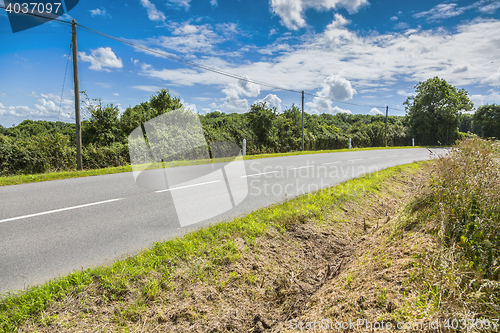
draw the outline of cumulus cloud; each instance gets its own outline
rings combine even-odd
[[[255,103],[262,102],[266,103],[266,106],[270,108],[276,108],[276,109],[278,112],[282,110],[281,104],[281,100],[277,95],[273,94],[268,94],[265,98],[255,101]]]
[[[337,75],[329,75],[323,82],[321,90],[317,94],[313,101],[306,104],[310,113],[318,114],[323,113],[335,114],[340,112],[345,113],[351,113],[351,111],[342,109],[337,106],[333,107],[331,98],[341,101],[344,101],[352,98],[356,91],[351,85],[349,81]]]
[[[389,19],[392,21],[394,21],[398,20],[398,16],[393,16]]]
[[[141,3],[143,7],[147,9],[148,18],[152,21],[160,21],[165,22],[166,18],[163,12],[157,10],[156,6],[148,0],[141,0]]]
[[[356,82],[356,87],[360,92],[381,97],[380,92],[398,92],[401,88],[411,92],[409,86],[435,76],[442,77],[455,86],[467,86],[477,84],[492,86],[500,85],[500,76],[497,56],[500,52],[500,43],[498,43],[499,20],[476,19],[458,24],[453,30],[433,29],[429,30],[413,29],[402,32],[379,34],[359,34],[343,26],[334,29],[338,33],[343,33],[345,37],[337,39],[343,45],[332,50],[335,45],[335,38],[328,34],[329,30],[313,35],[308,39],[294,44],[292,50],[282,53],[268,61],[244,62],[237,64],[216,56],[199,59],[199,63],[241,76],[251,72],[252,78],[274,83],[281,87],[300,91],[306,87],[310,90],[323,88],[324,73],[332,72],[332,68],[337,68],[348,74],[351,81]],[[143,75],[166,82],[171,85],[190,86],[197,84],[215,85],[228,85],[231,81],[226,77],[188,68],[173,69],[165,68],[156,68],[149,66],[141,66]],[[474,69],[459,73],[454,73],[450,66],[461,66],[465,64],[472,64]]]
[[[320,114],[325,113],[330,114],[345,113],[352,114],[351,110],[342,109],[337,106],[332,106],[332,101],[328,99],[323,98],[315,97],[312,102],[308,102],[306,103],[307,111],[308,113],[315,114]]]
[[[221,91],[227,96],[224,98],[224,102],[221,108],[224,112],[231,113],[243,113],[248,111],[249,107],[247,99],[241,99],[240,96],[253,97],[257,97],[260,93],[260,86],[256,84],[247,81],[241,80],[236,83],[231,83],[225,88]]]
[[[271,0],[271,8],[272,12],[280,17],[282,25],[286,26],[289,30],[297,30],[307,25],[303,15],[306,9],[313,8],[320,11],[343,8],[347,9],[349,13],[355,13],[363,6],[368,4],[368,0]]]
[[[355,93],[356,95],[356,89],[352,88],[351,83],[347,80],[339,76],[335,75],[329,75],[323,82],[321,91],[317,94],[321,97],[326,98],[332,97],[337,100],[341,101],[345,101],[352,98]]]
[[[74,111],[74,100],[63,98],[61,101],[61,96],[57,96],[53,94],[44,94],[38,95],[34,92],[30,95],[37,98],[37,102],[31,107],[26,105],[16,106],[5,106],[0,103],[0,115],[7,116],[17,117],[26,119],[31,118],[35,119],[38,118],[44,119],[57,120],[59,117],[69,119]]]
[[[379,110],[376,108],[372,108],[368,114],[373,115],[382,115],[383,113]]]
[[[218,5],[218,4],[217,0],[211,0],[210,2],[213,7],[217,7]]]
[[[99,71],[102,70],[109,72],[111,71],[107,68],[116,68],[118,69],[123,67],[122,59],[117,57],[110,47],[100,47],[95,50],[91,50],[91,54],[89,56],[84,52],[78,52],[81,61],[87,62],[91,63],[90,69]]]

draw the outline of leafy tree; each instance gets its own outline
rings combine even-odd
[[[415,86],[416,95],[408,97],[404,103],[406,107],[408,122],[414,135],[419,144],[450,144],[458,137],[459,115],[459,111],[468,111],[472,109],[473,105],[464,89],[459,90],[442,79],[435,77],[419,83]]]
[[[136,106],[127,108],[120,118],[120,122],[121,128],[125,135],[127,136],[136,128],[145,122],[167,112],[181,108],[182,104],[179,98],[171,96],[168,89],[162,89],[157,91],[156,95],[151,96],[149,102],[144,102]]]
[[[260,102],[252,105],[248,114],[250,122],[250,125],[257,139],[256,145],[263,151],[265,151],[267,147],[270,151],[275,151],[278,149],[277,132],[275,125],[277,114],[276,108],[270,109],[266,107],[266,102]]]
[[[484,137],[491,137],[500,138],[500,105],[493,104],[491,105],[484,105],[480,107],[475,113],[473,117],[474,123],[480,126]]]
[[[119,115],[119,111],[118,107],[111,104],[102,105],[101,100],[97,99],[89,100],[87,96],[86,108],[91,118],[82,122],[82,143],[85,145],[98,143],[103,146],[108,146],[115,142],[122,142],[125,138],[120,128],[120,124],[118,116]]]

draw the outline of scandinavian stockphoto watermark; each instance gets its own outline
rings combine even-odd
[[[423,331],[427,332],[431,331],[454,330],[477,330],[482,331],[489,330],[493,330],[497,331],[499,327],[499,319],[459,319],[455,318],[441,319],[437,319],[423,322],[411,321],[404,322],[386,321],[372,321],[360,318],[359,319],[344,321],[336,321],[329,319],[325,319],[314,321],[305,321],[294,319],[289,321],[289,328],[293,330],[326,330],[349,331],[365,330],[372,331],[380,330],[409,331],[413,332],[418,331]]]
[[[234,144],[225,142],[214,142],[207,144],[198,115],[187,109],[182,108],[164,114],[150,120],[135,129],[128,137],[130,158],[135,182],[140,186],[158,192],[168,192],[171,196],[181,227],[201,222],[221,214],[230,210],[243,201],[248,195],[248,187],[244,162],[240,147]],[[188,166],[185,168],[176,168],[170,166]]]
[[[30,1],[26,0],[22,1],[4,0],[4,5],[13,33],[23,31],[51,21],[58,18],[73,9],[78,4],[79,0],[42,0]]]

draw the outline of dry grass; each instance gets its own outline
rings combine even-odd
[[[418,306],[417,283],[410,278],[416,271],[415,258],[427,249],[433,249],[437,244],[428,236],[416,234],[403,241],[391,239],[392,222],[417,188],[425,179],[423,171],[415,173],[415,169],[406,169],[405,172],[395,172],[378,184],[376,191],[368,191],[353,200],[341,202],[321,214],[307,209],[298,214],[279,219],[279,223],[270,225],[263,234],[253,239],[236,237],[227,246],[233,247],[227,256],[220,256],[220,263],[207,259],[212,253],[169,267],[168,261],[162,268],[134,282],[120,298],[113,300],[106,296],[102,281],[96,280],[79,293],[71,293],[61,300],[53,303],[37,318],[27,321],[19,331],[56,332],[230,332],[279,332],[291,330],[291,320],[317,320],[325,319],[342,320],[365,318],[372,320],[393,320],[423,317],[430,318],[431,313]]]

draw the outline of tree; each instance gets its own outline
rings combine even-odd
[[[120,128],[119,117],[118,119],[119,111],[118,107],[112,104],[108,104],[103,106],[100,99],[89,100],[87,95],[86,107],[90,118],[87,120],[82,122],[82,140],[84,145],[95,143],[105,146],[111,145],[114,142],[122,142],[125,138]]]
[[[147,121],[167,112],[181,108],[182,104],[178,97],[172,97],[167,89],[162,89],[156,92],[158,94],[151,96],[149,101],[126,109],[120,119],[122,130],[127,136],[136,128]]]
[[[266,107],[266,102],[260,102],[252,105],[250,110],[248,113],[249,118],[251,127],[257,139],[256,145],[262,150],[260,151],[265,151],[265,148],[269,148],[273,151],[278,150],[277,135],[277,131],[275,126],[275,122],[277,117],[277,113],[276,108],[270,109]]]
[[[468,111],[472,109],[473,105],[464,89],[459,90],[442,79],[435,77],[419,83],[415,86],[416,95],[408,97],[404,104],[406,108],[408,123],[418,143],[422,145],[435,144],[449,144],[458,138],[458,128],[460,120],[459,115],[459,111]]]
[[[473,119],[474,125],[479,125],[482,129],[482,133],[484,137],[493,137],[500,138],[500,105],[493,104],[491,105],[484,105],[479,108],[474,114]]]

